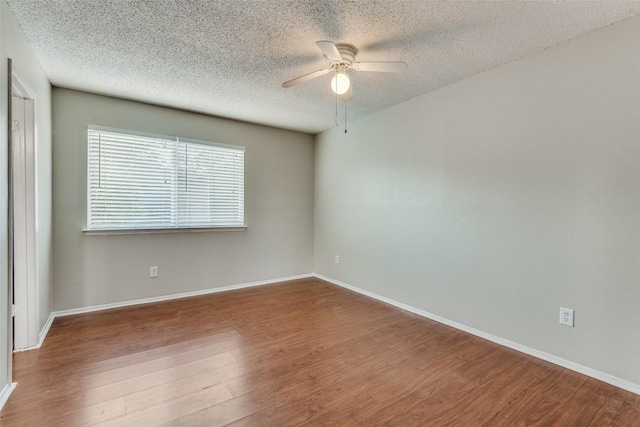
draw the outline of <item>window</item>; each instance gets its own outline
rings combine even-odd
[[[244,148],[217,145],[171,137],[146,136],[91,127],[88,131],[88,207],[87,230],[165,229],[196,228],[221,228],[244,227]]]

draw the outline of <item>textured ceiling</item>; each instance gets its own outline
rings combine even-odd
[[[255,0],[7,0],[53,85],[176,107],[224,117],[313,133],[335,126],[335,96],[329,89],[330,74],[288,89],[281,88],[282,82],[325,67],[327,63],[314,41],[323,40],[353,44],[359,49],[357,61],[405,61],[410,67],[405,74],[351,72],[354,89],[353,98],[349,103],[349,121],[623,19],[640,13],[640,2],[608,1],[599,2],[553,1],[483,2],[386,0],[371,1]],[[344,119],[341,105],[339,119],[341,126]]]

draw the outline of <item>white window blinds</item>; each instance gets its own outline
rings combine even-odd
[[[175,138],[151,137],[89,128],[88,133],[88,209],[87,229],[94,230],[175,228],[238,227],[244,227],[244,148],[221,146]]]

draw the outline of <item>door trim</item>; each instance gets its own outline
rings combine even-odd
[[[11,244],[12,280],[9,284],[13,293],[12,300],[16,306],[16,314],[13,320],[14,328],[13,349],[17,350],[36,346],[39,340],[38,331],[39,324],[38,295],[38,273],[36,252],[37,190],[35,107],[35,98],[34,93],[12,63],[10,108],[11,114],[11,129],[16,118],[13,114],[13,97],[22,98],[24,107],[22,139],[23,145],[17,148],[11,131],[10,145],[12,150],[9,162],[19,161],[19,168],[11,167],[11,197],[12,235]],[[17,194],[14,190],[17,185],[25,190]],[[15,216],[17,207],[21,209],[19,219]],[[20,253],[16,253],[17,244],[21,249]]]

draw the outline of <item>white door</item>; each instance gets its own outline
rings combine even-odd
[[[14,246],[13,250],[14,270],[13,296],[15,308],[14,327],[14,349],[18,350],[38,345],[38,333],[35,253],[35,166],[33,114],[34,101],[13,96],[12,101],[12,154]]]

